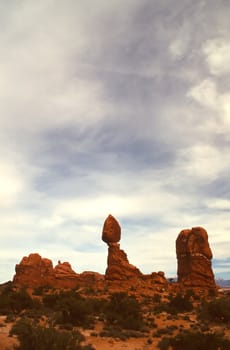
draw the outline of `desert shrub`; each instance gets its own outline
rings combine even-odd
[[[89,348],[83,347],[79,344],[84,340],[84,336],[78,331],[70,332],[63,331],[59,331],[54,328],[48,328],[42,327],[38,325],[34,325],[30,320],[26,318],[21,318],[12,328],[10,334],[13,335],[17,335],[20,345],[15,348],[18,350],[75,350],[82,350],[80,349],[89,350],[94,348]]]
[[[157,303],[159,303],[161,300],[161,295],[156,293],[155,293],[153,297],[153,301]]]
[[[190,301],[190,294],[185,294],[184,296],[179,293],[177,293],[175,297],[172,297],[168,304],[169,308],[176,311],[177,312],[191,311],[193,308],[193,306],[191,302]]]
[[[106,337],[117,338],[121,340],[126,340],[131,337],[134,338],[144,337],[143,336],[143,332],[137,330],[125,329],[121,329],[120,327],[112,325],[107,325],[100,333],[99,335],[102,337]]]
[[[115,339],[116,338],[122,340],[126,340],[128,338],[124,331],[123,331],[118,327],[107,327],[107,328],[100,332],[100,336],[103,337],[110,337]]]
[[[37,320],[39,320],[43,315],[44,317],[45,311],[42,307],[37,307],[39,308],[35,308],[27,309],[27,310],[23,312],[23,316],[25,316],[32,319]]]
[[[157,328],[157,323],[156,325],[154,317],[148,317],[148,319],[146,321],[146,325],[152,328]]]
[[[14,313],[18,313],[25,309],[29,308],[38,307],[39,303],[39,301],[33,300],[30,296],[25,289],[20,289],[19,291],[15,291],[11,288],[6,288],[6,289],[2,291],[0,299],[0,312],[3,313],[10,313],[10,312]]]
[[[154,333],[153,334],[154,337],[162,337],[162,335],[167,335],[165,334],[171,335],[173,334],[174,328],[167,326],[169,327],[163,328],[156,329],[158,330]]]
[[[71,324],[76,326],[89,327],[92,325],[94,316],[102,314],[105,307],[106,301],[93,298],[85,298],[81,296],[73,291],[68,292],[62,292],[58,294],[46,295],[43,298],[43,302],[45,306],[50,308],[55,311],[57,316],[56,321],[60,324]]]
[[[60,296],[60,297],[57,304],[57,308],[60,312],[60,316],[58,322],[61,323],[72,323],[73,325],[84,326],[89,326],[90,324],[91,318],[90,316],[92,312],[91,308],[87,300],[83,298],[78,295],[64,295],[64,294]]]
[[[36,287],[33,291],[33,295],[38,296],[42,296],[43,294],[47,289],[47,287],[43,286],[40,286]]]
[[[230,341],[228,340],[222,335],[215,333],[206,333],[186,331],[187,332],[180,333],[174,337],[164,337],[158,344],[159,350],[166,350],[170,349],[177,350],[206,350],[204,349],[213,350],[230,350]]]
[[[118,293],[114,293],[111,297],[106,309],[106,315],[107,321],[111,324],[117,325],[125,329],[129,329],[138,330],[142,328],[144,324],[142,315],[140,305],[136,299],[123,292]]]
[[[193,306],[190,300],[191,296],[190,293],[183,295],[179,293],[178,292],[175,296],[171,295],[169,297],[169,302],[165,303],[162,303],[162,302],[155,306],[155,312],[158,313],[164,312],[164,311],[173,315],[175,315],[180,312],[182,312],[191,311],[193,308]]]
[[[55,293],[53,294],[48,294],[44,296],[43,297],[42,302],[43,300],[43,304],[47,307],[52,309],[56,309],[57,307],[58,302],[60,298],[59,295],[60,294]]]
[[[230,321],[230,296],[226,296],[221,298],[216,298],[213,300],[209,302],[203,301],[200,308],[199,313],[199,318],[202,320],[207,320],[212,322],[223,323],[229,323]]]

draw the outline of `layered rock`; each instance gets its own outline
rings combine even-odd
[[[162,271],[158,271],[160,272],[152,272],[151,276],[152,280],[155,284],[166,284],[164,285],[168,284],[167,279],[165,277],[165,273]]]
[[[24,257],[19,264],[17,264],[15,268],[16,272],[12,283],[22,286],[34,287],[47,286],[51,286],[57,288],[72,288],[76,286],[78,282],[78,275],[72,270],[71,266],[68,262],[60,263],[60,261],[54,269],[52,261],[46,258],[42,258],[39,254],[35,253],[28,256],[29,257]]]
[[[208,239],[208,235],[205,229],[201,227],[195,227],[191,229],[182,230],[178,236],[176,242],[176,250],[178,265],[178,282],[186,286],[195,287],[216,288],[215,284],[214,275],[212,270],[212,266],[211,262],[212,258],[212,252],[209,245]]]
[[[54,288],[76,288],[80,286],[88,286],[100,280],[104,280],[104,276],[98,273],[94,272],[88,271],[78,274],[73,270],[69,262],[65,262],[61,263],[60,260],[57,265],[53,269],[53,264],[51,260],[41,257],[39,254],[35,253],[28,256],[29,257],[24,257],[19,264],[15,266],[16,273],[13,279],[13,283],[18,286],[29,287],[33,288],[43,286],[50,286]]]
[[[24,286],[36,287],[51,284],[49,285],[53,285],[55,280],[55,275],[52,262],[50,259],[42,258],[39,254],[35,253],[23,258],[20,263],[15,266],[16,273],[13,280],[14,283],[19,285]]]
[[[104,279],[104,275],[101,274],[96,272],[88,271],[83,271],[79,276],[80,280],[80,284],[83,284],[85,286],[94,286],[97,282],[105,280]]]
[[[108,244],[108,252],[107,267],[105,275],[105,278],[109,280],[123,280],[140,277],[142,274],[138,268],[129,263],[126,253],[120,249],[120,245],[118,243],[121,237],[121,229],[119,224],[115,218],[111,215],[109,215],[104,223],[102,234],[102,240]]]
[[[76,279],[77,276],[78,278],[78,274],[74,271],[73,271],[71,266],[70,263],[66,262],[60,263],[62,262],[58,262],[58,266],[57,264],[54,269],[55,278],[58,279]]]

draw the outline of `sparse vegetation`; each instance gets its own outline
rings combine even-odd
[[[97,315],[104,310],[104,306],[105,302],[102,300],[90,298],[86,298],[81,296],[73,290],[68,292],[62,292],[54,294],[43,296],[43,302],[45,306],[55,311],[56,313],[56,323],[61,324],[71,324],[75,326],[89,327],[92,325],[95,315]]]
[[[180,333],[175,336],[171,337],[166,337],[162,338],[158,344],[159,350],[167,350],[171,349],[176,350],[206,350],[204,349],[213,350],[230,350],[230,341],[226,339],[223,335],[215,333],[207,333],[186,331]]]
[[[178,293],[174,296],[170,295],[169,298],[169,302],[165,303],[162,303],[162,302],[157,305],[156,304],[155,311],[158,313],[165,311],[166,312],[175,315],[180,312],[183,312],[190,311],[193,309],[193,305],[191,301],[190,300],[191,296],[190,293],[186,293],[185,295],[180,294],[182,293]]]
[[[129,296],[125,293],[121,292],[122,293],[116,293],[112,295],[110,300],[106,308],[106,318],[109,324],[113,324],[125,329],[139,330],[143,328],[144,324],[142,315],[140,305],[137,300],[133,297]]]
[[[115,339],[126,342],[130,337],[143,339],[142,347],[155,348],[157,341],[160,350],[197,350],[201,349],[216,350],[230,350],[229,339],[230,301],[230,296],[212,297],[208,294],[206,300],[200,300],[192,289],[183,293],[174,292],[161,294],[156,290],[145,292],[142,286],[139,291],[136,285],[134,289],[127,286],[126,292],[110,293],[109,289],[105,294],[104,288],[93,288],[98,292],[93,296],[92,289],[88,288],[73,290],[57,290],[43,287],[33,290],[15,289],[10,284],[1,289],[0,302],[0,313],[5,316],[0,326],[4,329],[8,321],[13,324],[11,335],[17,336],[20,345],[15,345],[15,350],[26,350],[30,349],[37,350],[92,350],[92,345],[83,345],[83,335],[78,330],[86,327],[87,331],[81,330],[95,339],[95,343],[102,337],[104,343],[108,337],[111,343]],[[43,342],[40,348],[39,342]]]
[[[209,302],[203,301],[200,308],[199,312],[199,316],[201,320],[207,320],[211,322],[222,323],[230,323],[230,297],[228,294],[227,296],[220,298],[215,298]]]
[[[17,314],[21,312],[22,310],[26,309],[30,309],[38,306],[39,302],[39,301],[32,299],[25,289],[20,289],[19,291],[15,291],[11,285],[3,289],[1,293],[0,304],[0,311],[2,314],[6,314],[10,313]]]
[[[52,327],[48,328],[33,324],[33,322],[27,318],[23,318],[16,322],[11,331],[11,335],[17,335],[20,343],[21,344],[14,349],[21,350],[78,350],[93,350],[93,347],[86,346],[81,346],[81,343],[84,339],[83,335],[79,331],[69,332],[63,331],[59,331]]]

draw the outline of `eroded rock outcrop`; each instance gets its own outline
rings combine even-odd
[[[50,259],[42,258],[39,254],[35,253],[23,258],[20,263],[15,266],[16,273],[14,277],[13,282],[21,286],[25,286],[36,287],[51,284],[49,285],[53,285],[55,281],[55,275],[52,262]]]
[[[57,279],[74,279],[79,276],[75,271],[74,272],[70,264],[71,263],[66,262],[60,263],[62,262],[58,262],[58,266],[57,264],[54,269],[55,277]]]
[[[83,272],[79,274],[74,271],[71,266],[69,262],[59,262],[54,268],[52,261],[48,259],[42,258],[39,254],[35,253],[28,256],[29,257],[24,257],[19,264],[15,266],[16,273],[13,279],[13,283],[18,286],[29,287],[34,288],[42,286],[50,286],[54,288],[76,288],[80,286],[88,286],[96,282],[104,279],[104,276],[98,273],[89,271]]]
[[[178,265],[178,282],[186,286],[196,287],[215,288],[215,284],[214,275],[212,270],[212,266],[211,262],[212,258],[212,252],[209,245],[208,239],[208,235],[205,229],[201,227],[195,227],[191,229],[182,230],[178,236],[176,242],[176,250]]]
[[[117,279],[123,280],[140,277],[142,274],[138,268],[129,263],[126,253],[120,249],[120,245],[118,243],[121,237],[121,229],[119,224],[117,220],[111,215],[109,215],[104,223],[102,235],[102,240],[108,244],[108,252],[107,267],[105,275],[105,278],[109,280],[119,280]]]
[[[168,283],[165,277],[165,273],[162,271],[158,271],[160,272],[152,272],[151,277],[154,283],[157,284],[168,284]]]
[[[104,280],[104,275],[101,274],[96,272],[88,271],[84,271],[79,275],[80,279],[80,284],[82,283],[84,285],[89,287],[90,286],[95,286],[96,283]]]

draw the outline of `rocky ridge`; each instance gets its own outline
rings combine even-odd
[[[131,286],[144,283],[151,286],[157,285],[166,288],[169,284],[165,277],[164,272],[154,272],[148,275],[144,274],[134,265],[130,264],[126,253],[120,249],[121,228],[117,220],[110,214],[104,222],[102,233],[102,239],[108,246],[108,250],[107,267],[104,275],[90,271],[86,271],[82,273],[76,273],[72,268],[69,262],[59,262],[54,268],[52,261],[46,258],[42,258],[39,254],[35,253],[23,258],[20,263],[16,265],[15,269],[16,273],[13,279],[13,283],[18,286],[32,287],[47,286],[51,286],[55,288],[77,288],[80,286],[90,286],[93,284],[102,284],[106,282],[128,284]],[[178,265],[178,282],[177,287],[189,288],[196,287],[207,289],[216,288],[214,277],[211,265],[212,253],[208,241],[208,235],[204,228],[199,227],[195,227],[190,230],[185,230],[181,231],[176,240],[176,249]]]

